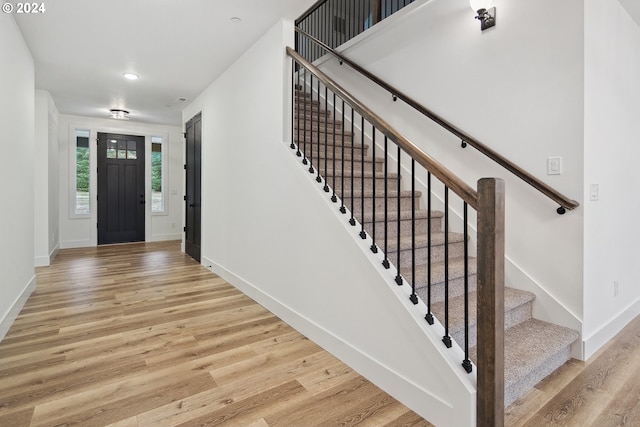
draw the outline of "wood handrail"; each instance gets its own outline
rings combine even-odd
[[[560,214],[564,214],[565,210],[572,210],[579,206],[578,202],[564,195],[532,175],[511,161],[450,123],[406,94],[382,80],[336,51],[321,41],[302,30],[296,27],[295,30],[306,37],[343,62],[392,94],[393,98],[397,97],[451,133],[461,139],[463,146],[470,145],[483,154],[546,196],[560,205],[556,211]]]
[[[423,151],[401,134],[332,79],[323,73],[290,47],[286,47],[287,53],[302,66],[310,71],[325,85],[338,95],[356,111],[377,129],[395,143],[445,185],[452,190],[473,208],[477,210],[478,204],[477,192],[445,167]]]

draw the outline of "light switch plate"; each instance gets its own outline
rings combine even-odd
[[[562,173],[562,158],[560,157],[549,157],[547,160],[547,174],[550,175],[561,175]]]

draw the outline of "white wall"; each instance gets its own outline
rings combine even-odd
[[[96,199],[97,187],[96,165],[97,161],[95,143],[98,132],[107,132],[145,136],[146,164],[145,169],[147,194],[146,241],[167,240],[178,240],[182,238],[182,215],[184,190],[183,179],[183,141],[181,128],[173,126],[162,126],[131,122],[117,121],[110,119],[99,119],[76,116],[59,115],[59,132],[60,246],[62,248],[93,246],[97,244],[97,203]],[[91,215],[87,217],[75,217],[72,213],[71,187],[70,180],[74,173],[73,162],[76,129],[90,129],[90,183]],[[168,149],[168,164],[165,194],[166,212],[162,214],[151,213],[150,192],[151,187],[150,168],[151,136],[164,136],[163,149]]]
[[[35,266],[41,266],[49,265],[59,247],[59,189],[58,133],[58,111],[48,91],[37,90],[35,95],[35,142],[34,163],[35,185],[34,192],[35,214],[34,222]]]
[[[585,207],[585,242],[584,265],[585,291],[585,350],[587,355],[591,355],[631,319],[640,313],[640,272],[636,267],[638,256],[637,244],[640,239],[640,223],[637,214],[640,210],[640,202],[633,189],[640,181],[640,170],[637,166],[637,160],[640,156],[640,147],[637,135],[637,124],[640,111],[640,28],[617,0],[594,0],[585,3],[585,183],[584,189]],[[591,184],[599,184],[600,196],[599,201],[588,201]],[[614,285],[618,281],[618,294],[615,296]]]
[[[0,173],[2,208],[0,212],[0,236],[2,240],[0,247],[0,339],[2,339],[21,308],[35,286],[34,261],[34,103],[35,96],[34,85],[34,63],[28,48],[12,16],[7,14],[0,14],[0,84],[0,145],[3,154],[0,158]]]
[[[536,2],[536,9],[554,11],[544,15],[544,19],[533,19],[530,2],[523,0],[496,1],[497,26],[482,33],[467,0],[418,1],[349,43],[343,49],[343,53],[355,62],[394,86],[566,195],[582,203],[583,177],[583,2],[579,0],[556,1],[544,0]],[[583,251],[582,232],[584,211],[582,207],[563,216],[556,214],[557,205],[471,148],[461,149],[459,140],[439,128],[400,101],[394,103],[389,94],[364,80],[353,71],[332,59],[321,63],[320,67],[423,149],[474,187],[479,178],[487,176],[503,177],[506,183],[506,222],[507,284],[532,291],[538,296],[533,310],[536,317],[580,330],[583,314]],[[552,156],[562,156],[564,173],[557,176],[546,176],[546,159]],[[580,348],[575,348],[574,355],[580,357]]]
[[[291,87],[285,80],[290,74],[285,61],[285,43],[292,45],[292,23],[279,23],[267,33],[182,113],[184,122],[201,110],[203,115],[202,180],[202,262],[312,339],[351,365],[400,400],[437,425],[475,425],[475,374],[467,375],[459,365],[462,355],[458,348],[447,351],[441,344],[437,328],[427,328],[421,316],[427,308],[409,303],[407,286],[400,288],[393,282],[394,273],[385,270],[368,249],[370,242],[361,240],[285,142],[288,137],[283,132],[285,96]]]

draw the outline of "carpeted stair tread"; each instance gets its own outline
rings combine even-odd
[[[398,217],[399,216],[401,220],[411,220],[413,216],[411,210],[401,210],[399,215],[398,214],[397,210],[388,210],[387,215],[387,220],[392,221],[397,221]],[[415,218],[416,220],[428,218],[428,212],[425,210],[420,210],[416,209],[415,214]],[[362,217],[364,223],[369,223],[373,221],[374,217],[373,211],[367,211]],[[375,210],[375,221],[383,221],[385,218],[385,211]],[[445,215],[440,211],[431,211],[431,218],[434,219],[441,218]],[[436,230],[432,230],[434,233]]]
[[[358,167],[353,171],[347,168],[346,169],[347,164],[345,163],[345,168],[344,173],[340,168],[336,168],[335,173],[335,177],[340,177],[344,176],[345,178],[353,176],[356,177],[373,178],[374,176],[373,171],[365,169],[363,177],[362,172]],[[399,177],[397,173],[387,173],[387,180],[393,179],[397,179]],[[384,179],[384,172],[376,171],[375,176],[378,179]],[[326,171],[329,178],[334,176],[334,170],[330,168]],[[384,196],[384,193],[380,194]]]
[[[432,232],[431,239],[431,246],[437,246],[444,245],[445,241],[445,233],[441,231],[436,232]],[[412,248],[413,240],[411,235],[400,235],[400,250],[409,250]],[[420,248],[427,247],[429,242],[427,235],[415,235],[415,247]],[[450,232],[448,234],[448,242],[451,244],[462,242],[464,240],[464,236],[462,233]],[[397,236],[393,236],[393,238],[389,238],[388,247],[389,252],[394,252],[398,249]],[[380,236],[383,236],[382,232]]]
[[[508,405],[568,360],[570,345],[578,339],[580,333],[571,329],[532,318],[505,331],[505,404]],[[470,351],[470,359],[474,361],[477,359],[477,348],[473,347]]]
[[[320,156],[318,157],[317,145],[312,152],[314,161],[318,159],[318,158],[322,160],[326,159],[330,161],[334,159],[336,160],[336,169],[340,169],[341,164],[341,160],[345,160],[345,170],[347,170],[347,166],[351,168],[351,152],[342,153],[343,158],[337,152],[334,158],[332,150],[327,150],[326,154],[323,148],[320,149]],[[378,165],[384,164],[384,160],[379,158],[372,159],[369,157],[364,156],[364,160],[359,153],[355,153],[353,160],[356,171],[361,167],[362,159],[366,165],[370,165],[374,163]],[[369,166],[365,166],[365,172],[367,171],[367,167],[371,167]],[[307,158],[311,157],[307,154]],[[308,154],[311,154],[310,150]],[[382,175],[382,172],[378,173]]]
[[[465,277],[464,276],[464,258],[458,258],[450,259],[448,264],[449,274],[449,279],[453,280]],[[431,277],[432,283],[439,283],[444,282],[444,277],[445,265],[444,261],[431,262]],[[426,263],[416,265],[416,275],[418,279],[416,285],[418,287],[425,287],[426,285],[427,272],[428,264]],[[468,260],[468,270],[470,276],[475,276],[477,273],[477,265],[476,258],[470,257]]]
[[[464,295],[460,295],[449,299],[449,327],[451,336],[456,334],[464,329]],[[533,293],[506,287],[505,290],[505,313],[511,312],[517,308],[532,302],[536,298]],[[469,292],[469,326],[472,327],[476,325],[477,321],[477,292]],[[440,301],[432,304],[432,313],[439,319],[444,319],[444,301]],[[505,325],[507,329],[516,325],[509,323],[509,316],[505,314]],[[464,342],[459,342],[460,347],[464,345]]]
[[[371,190],[366,190],[365,188],[364,194],[360,189],[356,189],[353,193],[354,201],[357,207],[359,202],[359,198],[363,195],[366,198],[371,198],[374,196],[374,192]],[[421,192],[418,191],[412,192],[409,190],[402,190],[400,193],[400,197],[405,198],[410,198],[415,192],[415,197],[417,198],[421,196]],[[349,202],[351,197],[352,192],[347,189],[342,192],[342,199],[346,204],[347,199]],[[398,192],[395,190],[388,190],[387,193],[388,197],[394,199],[398,197]],[[376,197],[382,197],[381,192],[377,191]],[[395,200],[393,203],[396,204]]]

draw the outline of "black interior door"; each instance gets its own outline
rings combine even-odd
[[[200,113],[188,121],[185,126],[186,132],[186,166],[185,229],[185,252],[199,262],[201,258],[201,134],[202,126]]]
[[[98,133],[98,244],[104,244],[145,241],[145,166],[144,137],[103,133]]]

